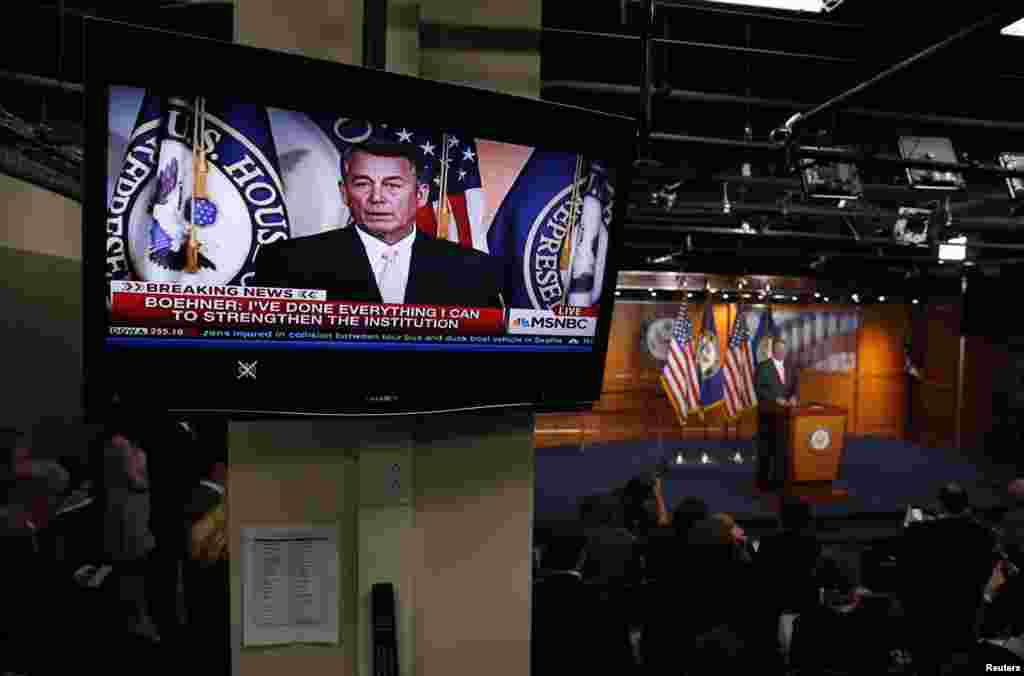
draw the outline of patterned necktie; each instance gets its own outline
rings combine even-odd
[[[397,260],[398,250],[388,250],[381,253],[382,260],[378,274],[378,284],[382,299],[386,303],[400,303],[402,299],[397,297],[398,293],[397,285],[398,279],[398,264]]]

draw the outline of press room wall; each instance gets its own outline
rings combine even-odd
[[[696,415],[688,416],[685,427],[680,425],[658,380],[662,365],[647,354],[641,339],[642,324],[656,317],[673,316],[677,307],[675,303],[617,302],[614,310],[606,375],[601,399],[592,412],[568,415],[550,414],[538,416],[536,435],[538,447],[599,443],[609,441],[751,438],[757,429],[754,413],[747,413],[735,422],[727,422],[721,409],[712,411],[702,420]],[[807,401],[815,400],[844,407],[849,413],[848,425],[851,434],[902,438],[905,434],[908,380],[903,372],[903,346],[909,323],[907,307],[890,303],[860,307],[802,306],[806,310],[832,311],[861,309],[863,320],[857,338],[857,370],[848,374],[820,373],[805,369],[800,375],[800,397]],[[723,354],[736,311],[736,305],[723,303],[715,305],[714,316]],[[691,306],[691,318],[698,323],[701,306]]]
[[[0,393],[0,425],[31,426],[43,418],[66,419],[80,417],[82,372],[81,349],[81,218],[79,205],[65,198],[17,179],[0,174],[0,268],[4,282],[0,287],[0,345],[4,346],[3,370],[5,386]]]

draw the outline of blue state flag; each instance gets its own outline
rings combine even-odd
[[[700,378],[701,405],[705,411],[723,403],[725,395],[725,381],[720,343],[715,323],[712,303],[708,301],[705,305],[701,333],[698,342],[698,351],[697,356]]]
[[[495,216],[487,235],[489,254],[504,260],[504,296],[510,306],[519,308],[552,309],[567,303],[573,269],[572,242],[588,241],[588,254],[598,247],[599,235],[591,234],[588,238],[584,218],[585,201],[588,194],[607,195],[602,184],[591,184],[592,167],[576,154],[536,150],[531,156],[504,199]],[[577,290],[589,299],[591,290],[581,285]]]
[[[284,188],[267,110],[260,106],[199,97],[159,96],[146,93],[119,175],[115,179],[108,204],[107,235],[107,279],[185,282],[199,284],[246,284],[251,278],[260,246],[290,237],[291,230],[284,198]]]
[[[761,315],[759,323],[753,339],[753,348],[751,351],[751,355],[753,362],[754,373],[756,373],[759,364],[772,358],[772,339],[778,335],[778,329],[775,323],[770,305]]]

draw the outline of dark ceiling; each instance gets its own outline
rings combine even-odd
[[[620,263],[630,269],[681,269],[720,273],[809,274],[899,286],[908,273],[958,283],[960,265],[939,265],[933,249],[895,244],[890,238],[897,208],[932,206],[937,194],[908,188],[905,169],[896,163],[857,162],[865,186],[863,198],[840,210],[838,201],[807,201],[793,165],[798,155],[769,142],[769,134],[794,114],[807,111],[859,85],[917,53],[981,22],[988,24],[797,127],[791,145],[842,146],[868,155],[896,157],[900,135],[951,137],[960,162],[994,166],[998,153],[1024,150],[1024,117],[1013,96],[1024,83],[1024,39],[998,35],[1001,28],[1024,14],[1019,2],[936,3],[913,0],[886,3],[864,0],[845,0],[834,12],[818,14],[775,12],[711,2],[677,0],[655,3],[653,24],[651,132],[688,139],[654,140],[640,152],[656,169],[637,168]],[[544,2],[542,54],[543,98],[642,118],[643,53],[641,38],[648,3],[613,0],[589,2],[584,13],[574,3]],[[941,199],[931,232],[965,233],[980,246],[969,255],[987,273],[1009,270],[1024,255],[1024,219],[1014,217],[1005,178],[971,164],[964,173],[968,188],[950,195],[948,219]],[[746,148],[700,141],[694,137],[742,141],[749,126],[752,143]],[[663,192],[670,185],[674,206],[652,202],[651,192]],[[742,164],[750,163],[750,178],[740,176]],[[723,195],[728,195],[731,211],[723,215]],[[736,233],[744,220],[754,232]],[[662,263],[650,262],[675,252],[679,254]],[[936,227],[952,223],[959,232]]]
[[[899,207],[932,207],[938,195],[908,188],[904,167],[882,159],[895,157],[900,135],[951,137],[963,167],[968,188],[949,195],[949,213],[940,199],[931,232],[950,234],[947,224],[969,234],[976,269],[990,273],[1015,269],[1024,256],[1024,222],[1008,195],[1005,178],[990,171],[999,152],[1024,151],[1024,117],[1015,95],[1024,82],[1024,38],[999,36],[998,29],[1024,13],[1018,2],[984,0],[939,4],[922,0],[846,0],[831,14],[773,12],[700,0],[664,0],[655,4],[650,65],[652,142],[640,150],[646,164],[637,169],[632,189],[620,191],[630,204],[619,262],[624,269],[679,270],[729,274],[804,274],[897,287],[911,278],[956,285],[962,267],[938,264],[933,249],[896,244],[889,235]],[[78,193],[82,146],[80,81],[82,16],[91,15],[231,41],[234,6],[229,2],[175,2],[148,0],[128,3],[75,0],[61,3],[19,2],[5,15],[18,38],[0,44],[0,169],[73,197]],[[644,112],[642,34],[647,0],[589,0],[585,3],[545,0],[540,45],[543,98],[636,117]],[[837,201],[807,201],[793,166],[801,145],[848,147],[868,156],[857,162],[865,186],[863,198],[840,209]],[[804,112],[868,80],[924,49],[996,15],[999,19],[870,87],[836,107],[797,126],[788,152],[768,141],[770,132],[797,112]],[[509,49],[536,49],[535,37],[487,31],[472,40]],[[423,46],[458,39],[456,27],[420,26]],[[749,127],[751,144],[738,147]],[[748,163],[750,176],[739,175]]]
[[[228,41],[233,40],[233,2],[179,2],[148,0],[113,2],[105,0],[66,0],[62,2],[35,2],[19,0],[5,4],[5,19],[10,38],[0,43],[0,170],[72,198],[79,199],[83,137],[83,103],[81,92],[83,52],[82,25],[87,15]]]

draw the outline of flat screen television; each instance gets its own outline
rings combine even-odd
[[[631,119],[501,93],[90,19],[84,29],[87,144],[84,216],[84,322],[86,397],[89,410],[102,410],[113,400],[140,402],[172,412],[268,416],[415,414],[513,405],[553,411],[583,408],[600,398],[616,278],[615,254],[638,128]]]

